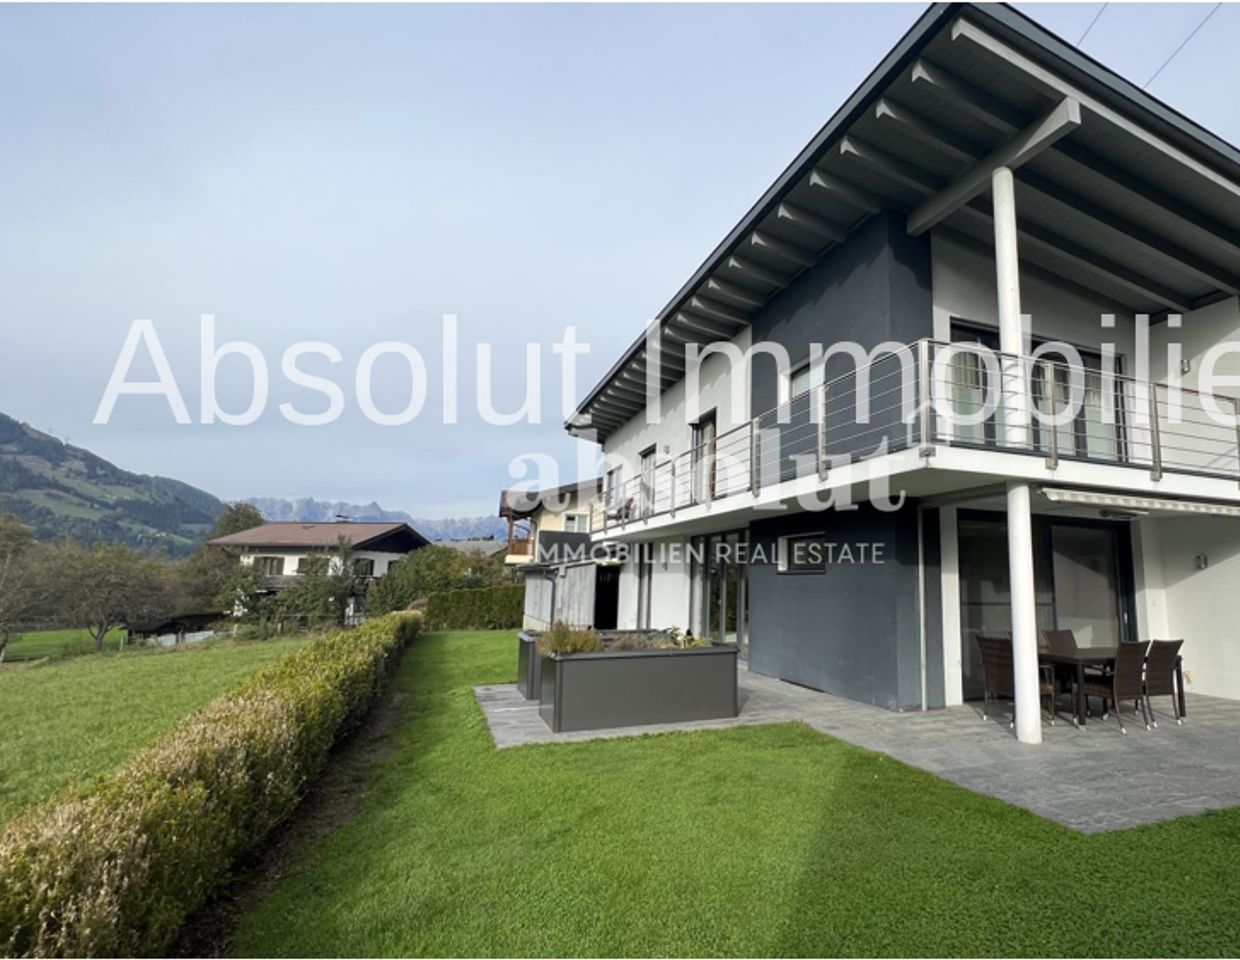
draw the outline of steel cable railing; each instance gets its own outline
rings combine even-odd
[[[592,509],[592,530],[606,530],[706,503],[753,495],[768,487],[814,474],[826,478],[835,467],[909,449],[945,445],[1039,455],[1053,468],[1063,459],[1144,468],[1156,479],[1168,472],[1240,479],[1240,402],[1236,398],[1142,380],[1103,370],[1056,360],[1002,354],[977,344],[922,340],[865,362],[759,414],[738,427],[681,452],[605,492],[603,504]]]

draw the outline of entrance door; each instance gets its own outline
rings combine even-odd
[[[621,568],[617,565],[598,565],[595,574],[594,628],[600,630],[613,630],[617,628],[618,622],[619,588]]]
[[[1126,524],[1033,517],[1036,619],[1038,629],[1073,629],[1079,645],[1105,647],[1135,637],[1132,590],[1130,532]],[[976,633],[1011,631],[1006,523],[1001,515],[962,511],[958,523],[962,642],[963,698],[978,699],[982,696],[982,671]]]

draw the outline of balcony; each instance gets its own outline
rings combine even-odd
[[[975,344],[921,340],[808,390],[704,445],[687,449],[606,493],[591,512],[591,531],[604,534],[627,532],[646,522],[704,508],[718,512],[806,488],[858,482],[858,465],[889,466],[888,475],[934,469],[1085,484],[1098,482],[1115,489],[1240,499],[1240,400],[1142,380],[1060,361],[1003,354]]]
[[[524,564],[533,561],[535,541],[533,535],[522,538],[515,538],[509,539],[506,552],[505,563],[510,564]]]

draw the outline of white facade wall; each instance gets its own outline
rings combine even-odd
[[[717,417],[717,428],[720,435],[750,420],[750,377],[747,363],[734,368],[726,356],[712,352],[701,361],[696,411],[686,401],[686,380],[681,380],[662,394],[659,423],[648,423],[646,414],[640,414],[615,430],[603,445],[607,471],[619,463],[623,463],[623,479],[627,481],[636,475],[640,454],[652,446],[657,450],[657,463],[661,464],[687,451],[692,443],[692,425],[700,414],[715,409]],[[747,328],[729,342],[744,354],[751,345],[751,331]]]
[[[650,628],[655,629],[679,628],[683,631],[689,628],[691,593],[688,539],[681,537],[653,541],[650,546],[653,551],[650,578]],[[619,589],[618,629],[636,629],[646,625],[639,622],[639,565],[635,555],[631,555],[622,567]]]
[[[1240,699],[1240,573],[1240,519],[1210,517],[1142,520],[1142,545],[1151,556],[1146,562],[1147,570],[1152,567],[1156,577],[1138,610],[1150,617],[1149,629],[1142,629],[1142,639],[1184,639],[1183,652],[1186,688],[1194,692]]]
[[[240,556],[240,564],[248,566],[253,564],[254,558],[260,556],[265,557],[278,556],[284,559],[283,575],[290,576],[296,574],[300,561],[306,557],[322,555],[323,550],[315,550],[279,548],[248,548]],[[380,577],[386,574],[391,565],[403,559],[407,554],[400,553],[359,550],[351,554],[354,559],[370,559],[374,561],[374,569],[373,576]]]
[[[1090,299],[1026,276],[1021,276],[1021,311],[1026,317],[1026,333],[1041,339],[1061,340],[1070,344],[1098,349],[1103,342],[1115,343],[1124,373],[1131,374],[1135,348],[1135,328],[1132,313],[1102,298]],[[997,290],[994,257],[977,253],[942,239],[936,234],[932,238],[932,293],[935,340],[948,342],[953,318],[997,329]],[[1115,315],[1115,328],[1103,329],[1100,321],[1103,314]]]

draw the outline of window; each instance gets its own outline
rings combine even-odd
[[[715,496],[717,431],[716,412],[712,410],[703,415],[692,427],[692,438],[693,502],[700,503],[712,500]]]
[[[642,517],[649,517],[654,511],[654,489],[657,451],[655,445],[639,453],[641,482],[640,491],[640,508]]]
[[[255,556],[251,564],[265,576],[279,576],[284,574],[284,558],[277,556]]]
[[[807,359],[801,366],[792,368],[787,375],[787,398],[800,397],[802,393],[809,393],[813,388],[822,386],[822,362],[814,367]]]
[[[588,522],[587,515],[575,513],[567,513],[564,517],[564,532],[580,533],[588,532]]]
[[[826,551],[822,533],[780,537],[779,548],[778,570],[782,573],[824,573],[826,569]]]
[[[375,561],[370,558],[357,558],[353,560],[352,567],[354,576],[363,577],[373,577],[375,573]]]
[[[609,510],[614,510],[619,507],[622,499],[623,467],[618,466],[607,472],[605,482],[605,501]]]
[[[303,556],[298,559],[296,571],[298,575],[304,575],[312,569],[316,558],[311,556]]]

